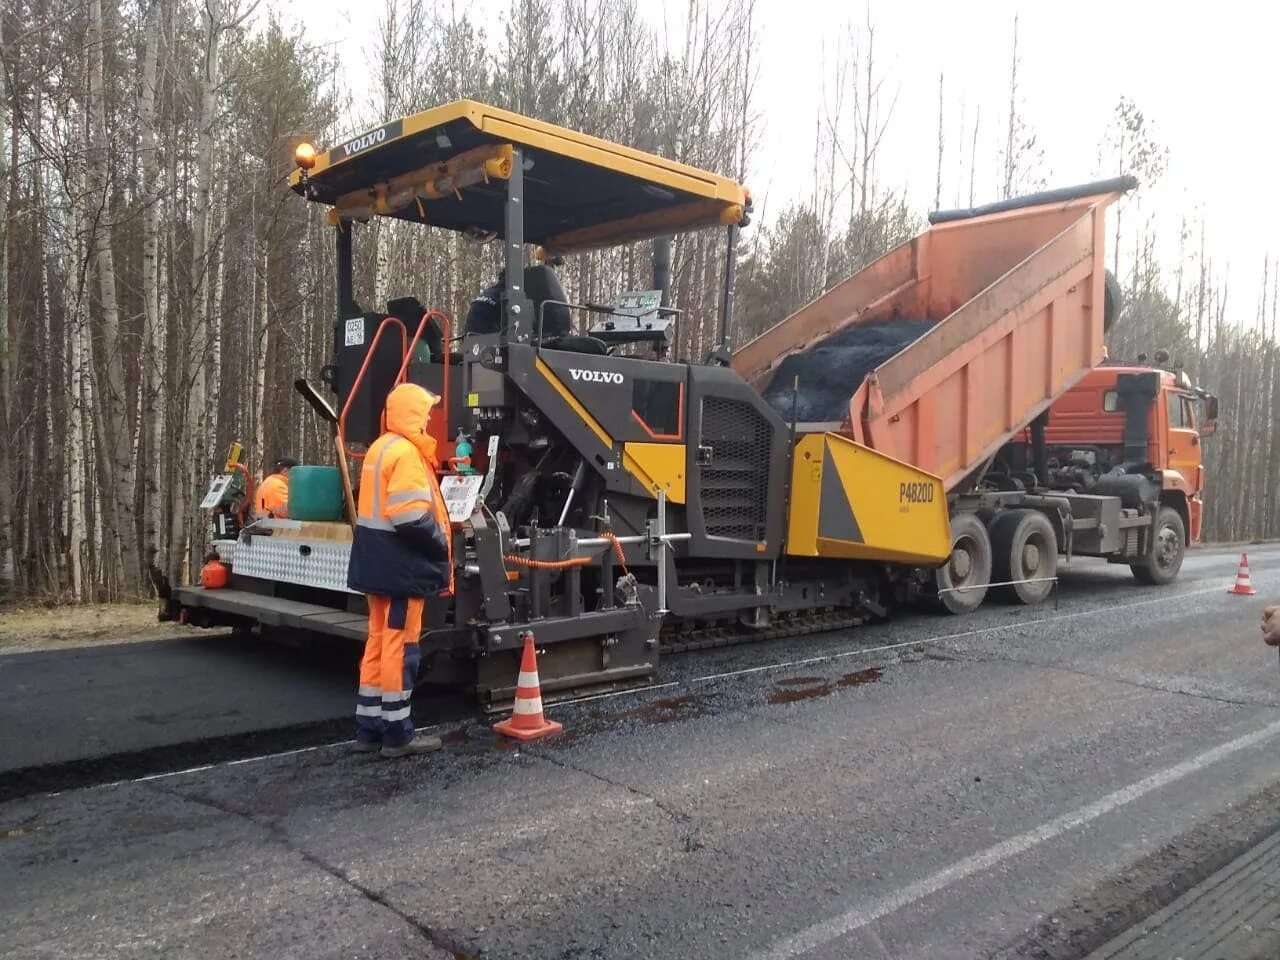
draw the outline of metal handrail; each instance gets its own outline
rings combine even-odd
[[[377,344],[388,325],[393,324],[400,328],[402,354],[407,356],[407,330],[403,322],[396,317],[386,316],[380,323],[349,393],[338,420],[338,437],[346,456],[362,460],[367,451],[356,451],[349,448],[345,438],[345,425],[348,412],[362,382],[368,367],[376,351]]]
[[[570,309],[584,310],[589,313],[611,316],[620,316],[613,307],[597,304],[582,304],[548,299],[540,302],[538,306],[535,333],[538,354],[541,354],[545,311],[547,306],[564,306]],[[676,321],[672,329],[673,341],[678,330],[678,322],[684,311],[676,308],[666,307],[659,307],[656,312],[661,316],[673,317]]]
[[[434,310],[429,310],[423,314],[414,336],[405,353],[394,384],[399,385],[405,381],[408,366],[421,336],[431,318],[439,319],[441,325],[444,348],[442,359],[443,367],[443,375],[441,405],[445,428],[444,433],[447,440],[449,433],[449,407],[450,359],[449,346],[452,341],[451,323],[444,313]]]

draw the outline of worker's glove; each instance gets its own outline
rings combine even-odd
[[[1264,641],[1270,646],[1280,646],[1280,605],[1274,605],[1266,608],[1263,614],[1261,626]]]

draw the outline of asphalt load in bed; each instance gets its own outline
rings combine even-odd
[[[857,324],[819,342],[807,350],[784,359],[764,394],[765,399],[786,421],[817,422],[843,420],[847,414],[849,399],[868,374],[918,339],[935,324],[929,319],[898,318]],[[799,377],[798,392],[792,386]]]

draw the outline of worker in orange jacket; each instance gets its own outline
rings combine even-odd
[[[439,595],[450,583],[450,522],[436,478],[436,441],[426,432],[430,411],[440,399],[417,384],[401,384],[392,390],[385,404],[384,431],[365,455],[361,472],[358,511],[348,570],[348,588],[366,594],[369,611],[368,636],[361,665],[356,713],[357,749],[390,757],[409,756],[441,748],[439,737],[415,736],[409,706],[420,658],[419,646],[425,599]]]
[[[264,478],[258,488],[254,506],[254,516],[261,517],[288,518],[288,475],[293,466],[298,466],[298,461],[288,457],[283,457],[275,462],[275,472]]]

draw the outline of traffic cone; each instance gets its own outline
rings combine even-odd
[[[1243,596],[1256,596],[1256,591],[1251,584],[1247,553],[1243,553],[1235,584],[1228,590],[1228,594]]]
[[[562,724],[549,720],[544,716],[537,668],[533,632],[524,632],[524,645],[512,716],[493,725],[492,729],[499,734],[526,741],[543,737],[559,732],[563,729]]]

